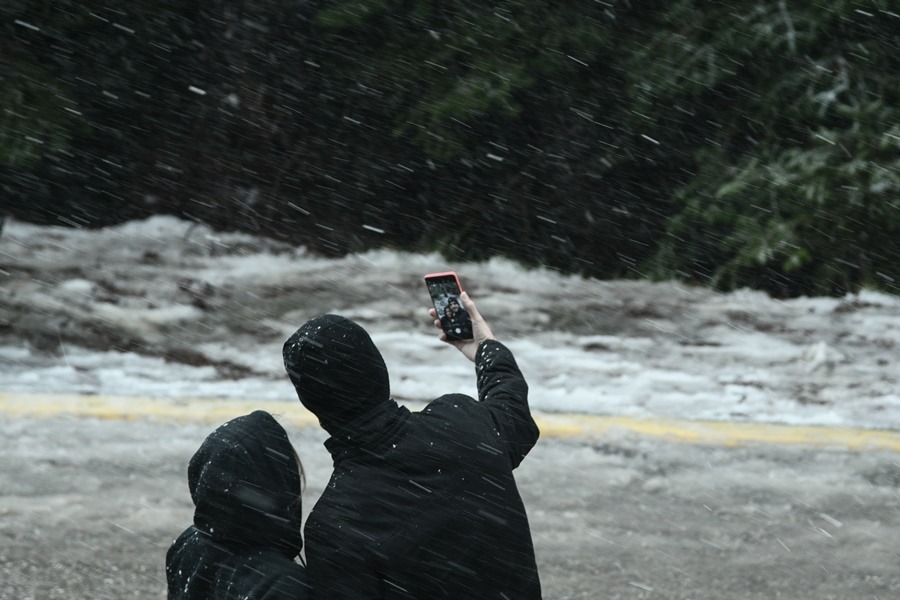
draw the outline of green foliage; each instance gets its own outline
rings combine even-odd
[[[330,55],[330,72],[381,93],[394,112],[394,136],[408,135],[434,158],[461,157],[472,150],[473,126],[487,119],[499,119],[512,127],[524,108],[519,98],[531,92],[540,92],[545,76],[564,81],[608,49],[605,24],[596,21],[596,9],[573,2],[553,3],[513,0],[486,4],[475,0],[465,0],[449,4],[429,1],[393,2],[386,0],[352,1],[325,2],[313,19],[330,43],[341,45],[341,52]]]
[[[650,269],[659,278],[673,271],[728,289],[744,286],[761,287],[778,294],[842,294],[866,284],[887,286],[900,279],[897,258],[900,254],[900,139],[895,139],[900,113],[900,75],[896,33],[900,20],[888,10],[888,2],[789,3],[781,2],[744,2],[705,12],[690,10],[697,2],[680,2],[667,16],[670,26],[656,33],[652,47],[635,58],[650,69],[650,75],[633,84],[635,105],[664,129],[668,110],[688,108],[695,116],[716,121],[696,155],[697,173],[675,196],[684,208],[670,223],[669,233]],[[653,68],[653,54],[672,57]]]
[[[51,5],[37,5],[19,1],[11,1],[0,12],[0,122],[0,164],[16,168],[32,167],[43,158],[68,150],[75,132],[85,127],[80,108],[71,85],[64,79],[57,76],[56,65],[39,60],[41,47],[55,36],[68,31],[74,23],[83,22],[87,11],[78,10],[62,13],[51,10]]]
[[[316,13],[314,21],[316,25],[323,28],[336,30],[363,25],[371,17],[383,13],[391,4],[390,0],[348,0],[350,1],[335,2]]]
[[[526,73],[523,65],[479,57],[473,63],[468,73],[453,80],[445,80],[432,86],[423,99],[412,107],[407,116],[407,121],[394,129],[395,135],[411,132],[414,139],[432,156],[446,158],[463,154],[465,149],[459,135],[455,133],[455,123],[470,123],[492,114],[502,118],[516,117],[521,110],[521,106],[515,99],[516,92],[527,86],[533,80]]]
[[[100,0],[7,0],[0,7],[0,209],[54,222],[101,224],[163,210],[208,223],[282,236],[330,256],[384,244],[412,250],[439,249],[454,258],[482,259],[500,253],[525,262],[600,277],[677,276],[727,289],[750,286],[780,295],[843,294],[868,284],[900,292],[900,47],[898,13],[891,0],[787,0],[586,2],[574,0],[308,0],[151,0],[118,8]]]
[[[78,106],[70,89],[38,67],[29,67],[0,77],[0,151],[0,162],[13,167],[28,167],[37,163],[41,158],[67,150],[70,144],[73,132],[78,126]]]

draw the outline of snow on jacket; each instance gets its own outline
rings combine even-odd
[[[209,435],[189,463],[188,474],[190,492],[195,505],[194,524],[183,532],[168,550],[166,565],[169,600],[307,600],[309,593],[305,568],[293,561],[302,548],[300,495],[302,483],[295,453],[284,429],[271,415],[262,410],[227,422]]]
[[[542,596],[527,515],[512,473],[536,442],[539,434],[527,404],[527,385],[510,351],[496,340],[482,343],[475,358],[479,400],[460,394],[443,395],[419,412],[412,412],[390,400],[384,363],[365,331],[351,321],[331,315],[309,322],[285,343],[285,364],[302,402],[320,417],[322,425],[333,435],[325,443],[334,460],[334,472],[305,526],[307,566],[316,599],[422,599],[536,600]],[[352,390],[364,397],[364,412],[349,419]],[[339,399],[337,408],[328,405],[328,396]],[[336,340],[344,350],[329,353]]]

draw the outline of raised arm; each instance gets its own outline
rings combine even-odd
[[[466,357],[475,362],[479,400],[488,408],[496,428],[507,447],[509,457],[513,468],[517,467],[539,438],[539,430],[531,415],[527,397],[528,386],[510,350],[496,339],[473,301],[463,292],[461,300],[472,321],[474,340],[447,340],[445,334],[441,333],[440,338],[457,347]],[[429,313],[433,318],[435,326],[440,329],[441,325],[435,310],[431,309]]]
[[[492,332],[484,319],[480,314],[477,308],[466,292],[462,292],[460,296],[464,308],[468,314],[472,324],[473,334],[473,339],[467,340],[448,340],[446,334],[442,332],[439,337],[443,341],[455,346],[470,360],[475,361],[476,353],[481,343],[487,340],[493,340],[494,336]],[[429,314],[433,320],[434,326],[441,330],[442,327],[440,319],[435,309],[431,307]]]
[[[506,443],[509,457],[513,468],[516,468],[538,440],[539,430],[531,414],[528,402],[528,387],[511,351],[497,340],[487,340],[478,347],[475,362],[479,401],[485,404],[490,412],[498,431]]]

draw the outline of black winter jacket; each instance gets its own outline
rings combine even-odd
[[[441,396],[416,414],[390,400],[377,405],[342,430],[325,442],[334,460],[334,473],[305,525],[308,571],[317,600],[435,599],[534,600],[542,598],[528,519],[512,473],[536,442],[540,434],[528,408],[526,383],[509,349],[493,340],[482,343],[475,359],[479,400],[459,394]]]
[[[294,451],[285,431],[272,416],[262,410],[223,424],[207,438],[190,462],[188,471],[190,492],[195,505],[194,525],[183,532],[168,550],[166,566],[169,600],[306,600],[309,595],[305,568],[293,561],[302,548],[300,495],[302,483]]]

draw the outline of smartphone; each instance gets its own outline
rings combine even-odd
[[[435,273],[425,275],[424,279],[438,317],[441,322],[442,329],[446,335],[448,340],[466,340],[473,339],[473,333],[471,319],[462,304],[460,296],[463,291],[458,276],[454,271]]]

